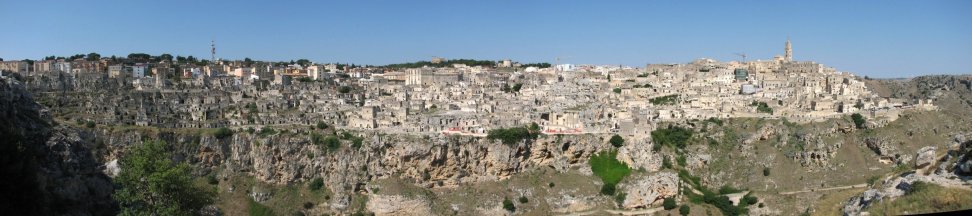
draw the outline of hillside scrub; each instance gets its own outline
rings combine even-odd
[[[513,145],[523,140],[535,139],[537,135],[536,133],[531,131],[525,127],[515,127],[511,128],[502,128],[490,130],[487,135],[487,139],[494,140],[501,140],[503,144],[509,145]]]
[[[653,141],[657,144],[665,146],[669,146],[675,148],[682,149],[686,147],[688,141],[692,136],[694,132],[690,129],[688,129],[676,126],[670,126],[670,127],[661,129],[657,129],[651,132],[651,136]]]

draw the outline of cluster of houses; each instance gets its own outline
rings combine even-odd
[[[909,101],[880,97],[870,92],[861,78],[815,62],[793,61],[788,48],[787,55],[768,61],[726,62],[704,59],[682,64],[649,64],[642,68],[606,65],[557,65],[545,68],[525,67],[506,59],[493,65],[470,66],[457,64],[441,67],[394,68],[384,67],[356,67],[334,64],[288,64],[254,61],[217,61],[207,64],[165,61],[153,62],[114,62],[104,58],[98,61],[84,60],[9,61],[1,62],[0,70],[21,74],[28,77],[28,86],[34,91],[62,94],[39,94],[42,102],[56,103],[83,114],[82,118],[104,124],[189,128],[229,127],[238,129],[267,127],[304,128],[321,122],[347,129],[380,131],[384,133],[440,133],[483,136],[491,129],[539,124],[545,133],[558,134],[585,133],[618,133],[630,136],[647,136],[658,122],[716,118],[785,118],[791,121],[806,122],[838,117],[851,113],[862,113],[875,118],[895,118],[900,111],[910,108],[935,109],[929,101]]]

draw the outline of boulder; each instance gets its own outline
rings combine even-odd
[[[937,148],[932,146],[927,146],[918,150],[916,155],[915,158],[915,167],[917,168],[921,168],[929,165],[934,163],[935,162],[936,152]]]

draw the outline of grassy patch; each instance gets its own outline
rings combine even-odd
[[[272,216],[274,215],[273,210],[266,206],[257,202],[252,199],[248,199],[248,211],[250,216]]]
[[[599,177],[604,184],[601,191],[607,195],[614,195],[616,183],[618,183],[631,172],[630,168],[625,164],[616,159],[617,151],[604,151],[591,157],[589,161],[593,174]]]

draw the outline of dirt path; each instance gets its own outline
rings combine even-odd
[[[838,190],[867,187],[867,183],[863,183],[861,184],[842,186],[823,188],[795,191],[784,192],[778,193],[781,195],[789,195],[801,193],[814,192],[821,191]]]
[[[571,213],[559,215],[560,216],[581,216],[590,215],[601,212],[603,210],[589,210],[591,211],[577,212]]]
[[[628,211],[620,210],[606,210],[606,212],[617,215],[647,215],[652,214],[656,212],[664,210],[663,209],[663,207],[658,207],[656,208],[647,209],[641,210],[632,210]]]

